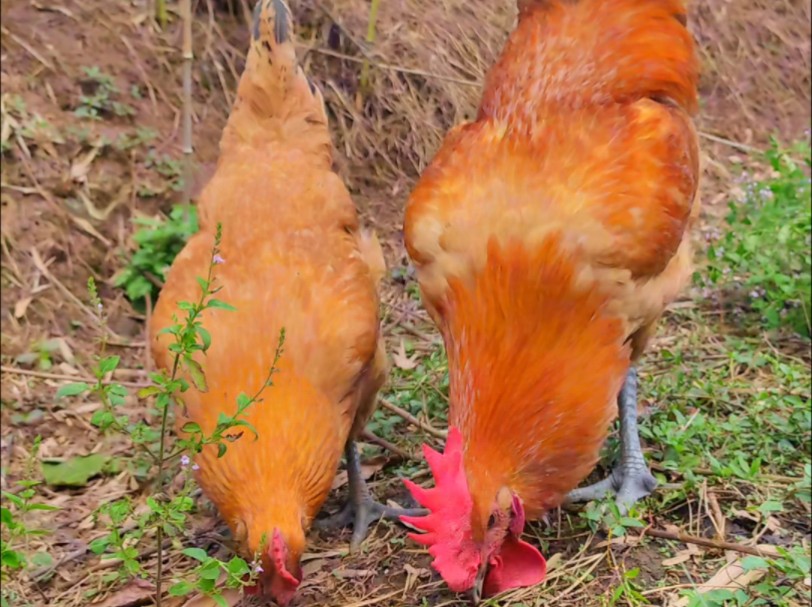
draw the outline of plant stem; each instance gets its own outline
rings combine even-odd
[[[166,0],[156,0],[156,13],[157,19],[161,29],[165,29],[168,19],[168,15],[166,5]]]
[[[159,453],[158,458],[158,475],[157,480],[159,493],[163,493],[164,477],[164,459],[169,408],[171,407],[169,399],[163,408],[161,421]],[[163,546],[163,521],[159,519],[159,524],[156,531],[157,549],[156,596],[156,603],[157,607],[161,607],[162,602]],[[171,377],[173,382],[176,377],[180,362],[180,354],[175,355]]]
[[[190,218],[190,203],[192,183],[193,148],[192,143],[192,66],[193,58],[192,35],[192,23],[191,0],[181,0],[181,8],[183,23],[183,46],[182,50],[183,64],[182,80],[183,84],[182,131],[182,150],[184,155],[183,178],[184,183],[183,194],[187,223]]]
[[[167,401],[163,408],[161,420],[158,462],[157,489],[159,494],[163,494],[165,479],[165,468],[166,460],[165,455],[169,408],[173,401],[173,393],[169,392]],[[206,300],[212,292],[212,282],[214,265],[214,261],[210,262],[205,284],[205,288],[202,288],[200,298],[187,318],[184,332],[196,330],[194,324],[205,307]],[[157,545],[157,567],[155,584],[156,588],[156,607],[161,607],[162,601],[163,545],[163,522],[161,519],[156,531]],[[181,362],[182,352],[175,352],[172,371],[170,377],[170,385],[176,381]],[[182,338],[176,337],[178,344],[182,344]]]
[[[371,45],[375,42],[376,36],[376,25],[378,12],[380,4],[380,0],[372,0],[370,8],[367,33],[365,41]],[[360,78],[360,88],[362,93],[366,92],[368,88],[369,70],[370,67],[368,59],[365,59],[363,63]]]

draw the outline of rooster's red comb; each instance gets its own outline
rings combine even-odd
[[[428,490],[404,478],[404,483],[416,501],[431,512],[426,516],[402,516],[401,521],[424,532],[420,534],[410,533],[409,538],[430,548],[429,553],[434,557],[433,565],[453,591],[465,591],[473,585],[482,558],[473,541],[471,529],[471,517],[473,505],[463,464],[463,441],[459,429],[451,427],[448,432],[445,453],[440,453],[424,444],[423,451],[435,480],[435,487]]]

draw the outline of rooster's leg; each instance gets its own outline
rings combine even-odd
[[[353,524],[353,531],[350,547],[351,552],[355,551],[366,537],[370,524],[382,518],[387,519],[399,520],[399,516],[421,516],[426,514],[426,510],[418,509],[404,509],[388,507],[373,500],[362,474],[360,460],[354,441],[350,440],[346,444],[345,453],[347,462],[348,484],[348,499],[341,511],[334,515],[316,522],[315,526],[322,529]]]
[[[650,495],[658,483],[649,470],[642,451],[638,432],[637,409],[637,393],[638,381],[636,368],[632,367],[629,371],[618,399],[622,448],[622,456],[621,461],[607,478],[592,485],[574,490],[568,496],[569,502],[583,502],[602,498],[610,493],[616,493],[616,501],[622,513],[627,512],[629,508],[639,500]]]

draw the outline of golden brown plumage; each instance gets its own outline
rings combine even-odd
[[[222,264],[216,267],[217,297],[236,307],[237,311],[207,310],[201,319],[213,338],[210,350],[198,359],[205,371],[209,391],[188,390],[183,398],[189,416],[178,415],[178,428],[191,419],[211,434],[220,412],[234,413],[239,393],[255,394],[268,374],[282,327],[287,338],[274,383],[246,415],[260,437],[255,441],[249,433],[230,445],[222,459],[212,445],[197,457],[199,483],[227,521],[249,559],[259,549],[262,536],[284,555],[279,564],[269,552],[264,559],[264,589],[282,603],[289,601],[302,574],[298,562],[305,545],[305,534],[328,493],[345,444],[361,429],[374,408],[377,391],[386,376],[386,361],[379,329],[377,286],[385,267],[378,239],[361,231],[354,204],[340,178],[331,170],[331,146],[322,96],[296,65],[288,8],[279,0],[259,0],[246,67],[239,84],[237,99],[222,136],[218,168],[199,199],[200,229],[175,260],[155,310],[150,330],[156,364],[164,369],[171,365],[168,336],[157,335],[161,328],[169,326],[178,301],[195,301],[200,294],[196,277],[207,275],[216,224],[222,223]],[[277,531],[282,543],[272,539]]]
[[[467,522],[466,556],[437,568],[459,590],[480,584],[490,561],[491,592],[540,580],[528,569],[509,571],[513,564],[500,551],[510,517],[536,516],[557,505],[592,470],[617,410],[615,401],[631,364],[643,351],[659,317],[690,276],[689,229],[698,212],[698,144],[690,116],[696,109],[697,60],[679,0],[521,0],[519,22],[488,76],[477,120],[453,129],[411,195],[405,221],[406,244],[417,271],[424,302],[442,332],[448,353],[451,386],[449,424],[461,434],[466,487],[471,497],[471,509],[458,515]],[[437,533],[431,540],[435,555],[460,549],[459,540]],[[507,501],[495,499],[505,487],[521,501],[510,516],[502,517]],[[521,547],[525,565],[536,558]]]

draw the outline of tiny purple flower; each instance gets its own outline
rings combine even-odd
[[[183,455],[181,458],[181,464],[183,467],[187,467],[190,463],[190,459],[187,455]]]
[[[192,470],[194,471],[198,471],[200,468],[198,464],[193,464],[192,466]]]
[[[103,304],[100,302],[98,302],[97,307],[99,313],[101,313],[103,310]]]
[[[254,566],[254,571],[256,574],[260,574],[264,572],[264,570],[260,563],[256,563]]]
[[[224,258],[219,254],[215,254],[213,258],[213,263],[217,265],[224,264],[225,262]]]

